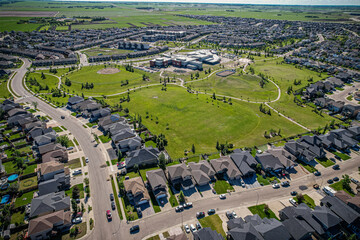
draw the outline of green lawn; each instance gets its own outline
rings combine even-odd
[[[303,203],[304,203],[310,207],[310,208],[314,209],[316,205],[313,199],[306,194],[303,195],[304,199]],[[297,197],[292,198],[298,203],[299,203]]]
[[[225,180],[217,180],[215,183],[214,188],[217,194],[223,194],[228,192],[228,190],[230,191],[234,191],[234,188]]]
[[[119,200],[115,185],[114,181],[112,176],[109,178],[111,178],[111,182],[114,196],[116,206],[120,219],[123,219],[122,213]]]
[[[271,183],[267,180],[269,179],[264,178],[262,175],[258,174],[257,175],[257,180],[261,185],[266,186],[264,185],[268,185]]]
[[[170,186],[168,184],[168,187],[169,191],[168,191],[170,196],[169,197],[169,201],[172,207],[175,207],[179,205],[178,201],[172,190]]]
[[[248,208],[252,214],[257,214],[262,218],[274,218],[279,220],[271,209],[270,208],[267,214],[264,212],[264,208],[265,204],[260,204],[262,205],[257,205],[249,207]]]
[[[297,163],[298,163],[308,171],[311,173],[317,172],[318,170],[314,167],[310,165],[304,163],[300,161],[297,161]]]
[[[106,143],[111,141],[111,138],[107,136],[102,135],[98,137],[100,138],[98,139],[100,139],[102,143]]]
[[[328,185],[336,191],[340,191],[342,190],[349,194],[349,195],[353,197],[356,195],[352,192],[350,192],[346,189],[344,189],[342,184],[343,180],[343,179],[338,182],[336,182],[330,185]]]
[[[44,73],[45,79],[42,79],[41,77],[41,73],[39,72],[31,72],[26,79],[25,83],[30,89],[37,93],[49,93],[51,92],[51,88],[52,89],[58,88],[57,87],[59,80],[57,77],[51,75],[45,74]],[[40,90],[40,87],[34,85],[29,82],[30,78],[36,79],[36,80],[44,90]],[[48,88],[48,90],[45,90],[46,85]]]
[[[134,72],[126,71],[124,67],[118,66],[120,72],[113,74],[102,74],[96,73],[100,70],[105,68],[103,65],[96,66],[82,67],[82,69],[69,73],[66,77],[70,79],[72,83],[70,87],[64,86],[65,89],[69,89],[69,92],[82,93],[86,96],[91,96],[98,95],[96,96],[107,95],[127,91],[128,89],[133,87],[142,85],[142,86],[153,83],[159,83],[159,75],[154,73],[147,73],[140,70],[134,69]],[[93,89],[81,89],[82,85],[86,83],[86,82],[91,83],[94,85]],[[148,81],[144,81],[142,76],[145,74],[151,79]],[[128,84],[121,86],[123,84],[128,80]],[[65,82],[65,78],[62,78],[62,81]]]
[[[33,198],[33,196],[34,192],[38,191],[36,190],[35,190],[33,191],[32,191],[25,193],[20,196],[17,197],[15,201],[15,207],[18,207],[26,205],[30,203]]]
[[[77,239],[82,237],[85,236],[85,235],[87,231],[87,226],[86,222],[81,222],[83,223],[77,224],[72,226],[72,228],[78,227],[79,231],[79,233],[75,236],[70,236],[70,234],[68,233],[61,236],[61,240],[68,240]]]
[[[80,192],[79,196],[80,194],[80,199],[84,198],[84,185],[85,184],[81,183],[76,185],[80,191],[78,192]],[[72,197],[72,193],[73,189],[75,186],[72,187],[68,190],[65,191],[66,196],[68,196]]]
[[[121,199],[125,213],[126,219],[129,221],[137,220],[138,219],[138,215],[136,210],[134,206],[131,205],[126,196],[122,196]]]
[[[210,227],[211,229],[216,231],[221,234],[225,239],[226,235],[222,226],[222,221],[218,215],[216,214],[213,215],[209,216],[199,219],[199,223],[201,224],[202,228]]]
[[[58,132],[62,132],[64,130],[59,127],[52,127],[53,130],[58,133]]]
[[[349,155],[339,152],[330,152],[333,153],[333,154],[338,156],[343,160],[347,160],[351,158]]]
[[[327,167],[334,165],[335,165],[335,163],[329,159],[325,158],[321,159],[316,159],[316,161],[322,165],[322,166]]]
[[[160,206],[159,206],[157,201],[153,193],[154,192],[149,191],[149,193],[151,200],[152,205],[155,213],[161,212],[161,210]]]
[[[89,57],[92,56],[104,55],[108,55],[121,54],[133,52],[134,51],[129,50],[121,49],[105,48],[95,47],[84,51],[81,51]]]
[[[160,168],[158,167],[152,167],[154,168],[140,169],[140,174],[144,182],[145,182],[147,181],[146,174],[147,171],[156,170]]]
[[[132,178],[139,177],[140,176],[139,173],[133,172],[129,172],[125,175],[127,176],[131,179]]]
[[[155,87],[142,89],[130,94],[130,102],[122,103],[122,106],[129,109],[131,114],[141,114],[143,124],[154,134],[164,133],[168,141],[168,145],[166,148],[173,160],[184,156],[184,150],[190,150],[192,145],[195,144],[196,150],[196,154],[216,151],[216,141],[223,143],[227,142],[233,143],[235,147],[242,147],[266,144],[269,140],[263,137],[264,132],[273,129],[280,129],[283,137],[304,132],[302,128],[275,114],[270,116],[259,111],[259,105],[242,102],[233,101],[232,105],[218,101],[213,101],[209,96],[190,94],[180,87],[167,86],[167,91],[161,91],[161,87]],[[115,104],[119,103],[119,98],[107,98],[108,103]],[[272,140],[280,139],[282,137],[274,137]]]
[[[18,211],[19,212],[12,213],[11,218],[11,223],[14,224],[19,225],[24,224],[25,212],[24,210],[24,212]]]
[[[215,74],[210,77],[210,78],[199,81],[187,83],[192,89],[203,92],[215,92],[216,94],[230,96],[252,101],[266,101],[276,99],[278,92],[276,86],[270,82],[266,82],[262,89],[259,83],[261,78],[255,75],[245,74],[240,74],[242,71],[242,67],[234,74],[227,77],[220,77]]]
[[[80,158],[76,158],[76,159],[71,160],[66,163],[65,162],[65,166],[71,168],[69,169],[74,169],[82,167],[81,166]]]
[[[32,18],[30,17],[0,17],[0,32],[7,31],[23,31],[28,32],[38,29],[36,28],[42,25],[38,23],[16,24],[20,20],[28,20]]]
[[[37,186],[38,182],[37,181],[37,176],[35,176],[33,177],[24,179],[20,181],[19,186],[19,190],[23,190],[31,187]]]
[[[156,148],[157,147],[155,142],[154,142],[150,140],[150,141],[145,142],[145,146],[148,147],[152,146],[152,147]]]

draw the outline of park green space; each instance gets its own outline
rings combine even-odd
[[[116,66],[119,68],[120,72],[112,74],[102,74],[96,73],[100,70],[105,68],[102,64],[98,66],[81,67],[81,70],[70,72],[66,77],[71,80],[71,87],[65,86],[65,77],[62,78],[63,88],[70,93],[82,93],[86,96],[103,95],[116,94],[114,93],[124,92],[131,88],[135,87],[144,86],[155,83],[159,83],[159,75],[157,74],[149,73],[136,69],[132,72],[126,71],[124,66]],[[82,85],[87,83],[93,83],[94,87],[93,89],[81,89]],[[143,79],[143,74],[149,77],[149,80],[145,81]],[[122,83],[126,82],[128,80],[128,85],[121,86]]]
[[[265,85],[261,88],[259,83],[260,83],[261,78],[257,76],[248,74],[236,73],[227,77],[220,77],[215,74],[210,77],[210,78],[190,83],[188,84],[194,89],[203,92],[213,92],[217,94],[239,98],[252,101],[265,101],[272,100],[276,99],[278,92],[276,87],[273,83],[266,81]]]
[[[306,105],[298,106],[294,101],[294,94],[287,94],[288,87],[292,86],[294,91],[303,87],[310,83],[308,79],[313,77],[313,83],[327,77],[326,73],[320,74],[304,68],[302,69],[297,68],[293,65],[282,63],[282,58],[279,59],[267,61],[266,62],[262,61],[257,62],[251,65],[254,69],[256,75],[262,73],[276,83],[281,88],[281,96],[279,100],[269,104],[281,113],[293,119],[308,128],[312,129],[316,129],[319,127],[323,127],[334,119],[326,114],[319,115],[313,112],[313,108]],[[301,85],[294,85],[294,80],[301,80]]]
[[[144,125],[154,134],[164,133],[168,141],[168,145],[166,148],[172,158],[176,159],[184,156],[184,150],[190,150],[193,143],[196,149],[196,153],[210,153],[216,151],[216,142],[225,143],[226,141],[234,144],[234,147],[250,147],[267,143],[270,140],[263,137],[264,132],[273,129],[281,129],[282,138],[288,136],[304,132],[304,130],[286,119],[275,114],[270,115],[264,114],[259,111],[259,104],[255,104],[239,101],[233,101],[232,105],[211,99],[208,95],[198,95],[188,93],[185,89],[175,86],[167,85],[167,91],[161,91],[161,86],[155,87],[143,88],[130,94],[130,102],[126,102],[122,103],[123,107],[129,109],[131,114],[140,114]],[[118,104],[119,96],[105,99],[112,105]],[[274,137],[273,140],[279,140],[281,137]]]
[[[105,48],[95,47],[96,48],[92,48],[84,51],[82,52],[88,56],[88,57],[93,56],[97,56],[101,54],[104,55],[108,55],[121,54],[133,52],[133,51],[130,50],[120,49]]]
[[[47,74],[44,73],[45,79],[41,78],[41,73],[39,72],[32,72],[28,74],[28,75],[25,82],[28,88],[37,93],[46,93],[51,92],[51,89],[57,88],[57,87],[59,80],[57,77]],[[39,90],[39,87],[30,84],[29,79],[31,78],[36,79],[39,84],[40,84],[44,89],[47,85],[49,89],[47,90]]]
[[[0,98],[10,98],[8,97],[12,96],[7,86],[7,82],[8,81],[4,80],[0,82]]]

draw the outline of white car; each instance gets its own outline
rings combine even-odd
[[[82,222],[82,217],[78,217],[72,220],[73,225],[74,224],[78,224]]]
[[[194,225],[192,224],[191,223],[190,228],[192,232],[196,232],[197,231]]]
[[[243,181],[241,184],[244,189],[246,186],[246,185]]]
[[[289,201],[293,206],[297,206],[297,202],[292,198],[290,198]]]
[[[218,197],[221,199],[226,199],[226,195],[224,194],[222,194]]]
[[[78,175],[82,173],[82,171],[80,168],[79,170],[75,170],[73,173],[74,177],[76,175]]]
[[[88,163],[89,161],[88,157],[86,157],[85,162]]]
[[[274,184],[271,186],[275,189],[280,188],[280,185],[278,184]]]
[[[234,218],[238,218],[237,214],[236,214],[234,210],[232,213],[232,215]]]
[[[184,228],[186,232],[186,233],[190,233],[190,229],[188,225],[186,224],[185,223]]]

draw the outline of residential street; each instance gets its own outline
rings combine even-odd
[[[109,168],[103,166],[106,160],[106,152],[99,147],[95,147],[89,128],[84,128],[81,122],[64,111],[60,109],[56,109],[28,93],[22,84],[23,78],[30,64],[28,60],[24,59],[25,64],[18,70],[11,83],[13,91],[18,95],[24,97],[17,100],[24,102],[30,102],[37,101],[39,109],[67,128],[78,141],[85,154],[89,159],[89,174],[91,194],[95,219],[95,227],[93,231],[84,238],[89,239],[141,239],[155,232],[159,232],[187,221],[194,219],[197,211],[206,211],[213,208],[220,212],[237,207],[244,206],[245,207],[270,201],[289,196],[291,191],[295,190],[302,193],[313,192],[312,184],[317,183],[321,186],[325,185],[327,179],[332,178],[336,176],[340,177],[344,174],[350,174],[358,171],[358,167],[360,164],[360,156],[356,155],[353,159],[340,163],[341,170],[335,171],[331,167],[323,170],[321,177],[315,177],[312,173],[291,181],[291,186],[287,188],[274,189],[270,186],[249,189],[227,195],[227,200],[220,200],[217,194],[205,200],[203,198],[193,202],[194,207],[181,213],[176,213],[174,209],[161,212],[127,224],[126,220],[120,221],[118,216],[113,210],[113,222],[108,222],[105,215],[105,211],[110,209],[110,204],[109,195],[112,191],[111,184],[109,180]],[[140,232],[134,235],[130,235],[129,228],[136,224],[140,224]],[[306,190],[302,191],[298,188],[301,186],[307,186]],[[61,119],[61,115],[66,115],[66,119]]]

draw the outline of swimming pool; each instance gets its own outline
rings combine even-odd
[[[8,203],[9,199],[10,199],[10,195],[4,195],[1,200],[0,204],[4,204]]]
[[[12,182],[18,179],[18,174],[14,174],[8,177],[8,182]]]

